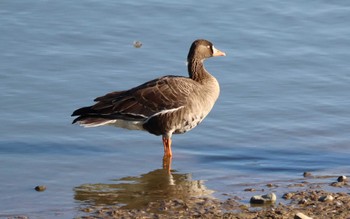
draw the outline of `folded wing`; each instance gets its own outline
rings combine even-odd
[[[166,76],[145,83],[129,90],[112,92],[95,99],[97,103],[91,106],[78,109],[73,112],[72,116],[78,116],[72,123],[78,123],[84,126],[91,127],[109,124],[118,121],[127,121],[133,124],[141,124],[149,118],[163,111],[179,108],[186,105],[193,86],[193,80],[184,77],[172,76]],[[135,129],[141,129],[136,127]]]

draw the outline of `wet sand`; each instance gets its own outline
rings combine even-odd
[[[222,199],[215,198],[211,196],[195,196],[184,199],[176,198],[165,200],[154,200],[143,206],[138,208],[126,208],[122,205],[102,206],[104,205],[83,207],[80,209],[82,213],[78,218],[82,219],[93,218],[225,218],[242,219],[265,218],[301,218],[305,219],[310,218],[350,218],[350,188],[347,179],[339,183],[336,176],[313,176],[312,174],[306,173],[304,178],[281,183],[270,183],[262,185],[256,185],[253,187],[248,187],[242,191],[236,193],[245,195],[241,196],[229,193],[225,194],[226,198]],[[260,205],[251,205],[247,197],[259,194],[263,195],[271,192],[276,192],[277,196],[277,202]]]

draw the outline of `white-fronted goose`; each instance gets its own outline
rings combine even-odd
[[[97,103],[91,106],[78,109],[73,112],[72,116],[79,116],[72,122],[87,127],[93,127],[105,125],[111,125],[134,130],[143,130],[156,135],[162,135],[164,150],[164,157],[172,157],[171,142],[172,134],[178,134],[187,132],[198,125],[207,115],[211,110],[219,95],[220,90],[218,82],[204,67],[203,62],[205,59],[215,56],[225,56],[225,53],[220,51],[214,47],[212,43],[206,40],[200,39],[193,42],[189,51],[187,59],[189,77],[173,76],[166,76],[152,80],[141,85],[128,90],[112,92],[95,99]]]

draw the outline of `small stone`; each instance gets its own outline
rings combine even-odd
[[[232,199],[240,201],[241,199],[242,201],[242,198],[238,196],[233,196]]]
[[[306,185],[302,183],[296,183],[294,184],[288,185],[288,187],[303,187]]]
[[[339,176],[337,180],[339,182],[343,182],[347,181],[347,178],[344,174],[343,176]]]
[[[86,213],[93,212],[94,209],[92,208],[88,208],[90,207],[82,209],[83,212],[88,212]]]
[[[245,189],[244,190],[244,191],[251,192],[256,191],[256,189],[252,188],[247,188]]]
[[[173,204],[176,206],[183,206],[184,204],[184,202],[183,201],[179,199],[175,199],[174,201],[173,199]]]
[[[334,182],[330,184],[331,186],[336,187],[340,187],[344,186],[344,183],[346,182]]]
[[[243,205],[239,205],[239,209],[244,210],[249,210],[249,207],[245,205],[241,204]]]
[[[134,41],[133,44],[134,47],[137,48],[141,48],[142,46],[142,42],[138,41]]]
[[[310,172],[304,172],[303,175],[305,177],[311,177],[312,175],[312,173]]]
[[[282,198],[287,200],[291,199],[294,194],[295,193],[285,193],[282,197]]]
[[[42,185],[39,185],[35,187],[35,190],[39,192],[42,192],[46,190],[46,186]]]
[[[306,215],[300,212],[296,214],[295,213],[294,219],[311,219],[313,218],[309,217]]]
[[[275,194],[273,193],[269,193],[271,194],[262,195],[258,195],[251,197],[250,202],[252,204],[260,204],[273,203],[275,202],[277,198]]]
[[[276,210],[275,213],[279,215],[283,215],[283,212],[280,210]]]
[[[297,203],[300,204],[306,204],[307,203],[307,199],[304,198],[302,199]]]
[[[116,210],[112,210],[111,213],[112,217],[113,215],[117,215],[118,213],[118,211]]]
[[[342,207],[343,204],[341,203],[343,202],[337,201],[335,203],[337,207]]]
[[[29,217],[24,215],[17,215],[19,216],[12,217],[8,217],[8,219],[29,219]]]
[[[324,195],[326,196],[321,196],[319,199],[319,201],[324,202],[330,202],[334,200],[334,197],[330,195]]]

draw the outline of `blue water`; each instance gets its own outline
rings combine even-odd
[[[88,194],[82,198],[80,192],[91,189],[98,194],[100,188],[119,187],[127,176],[127,185],[151,183],[153,178],[166,184],[169,179],[159,178],[163,151],[160,138],[147,133],[106,127],[86,129],[71,124],[70,114],[77,108],[92,104],[93,99],[108,92],[130,88],[148,80],[167,74],[186,75],[186,57],[190,44],[197,38],[207,38],[228,55],[207,60],[206,67],[221,83],[221,95],[213,110],[202,124],[187,134],[173,136],[173,175],[179,187],[193,183],[201,185],[199,194],[210,193],[217,196],[223,193],[235,194],[239,192],[237,185],[298,178],[305,171],[331,175],[349,175],[350,136],[350,2],[311,1],[200,1],[179,1],[168,3],[161,1],[86,1],[82,2],[42,0],[0,1],[0,91],[1,95],[0,118],[0,217],[15,215],[27,215],[39,218],[70,218],[81,214],[80,208],[86,204],[102,203]],[[48,189],[41,193],[34,191],[34,186],[44,184]],[[133,48],[133,41],[142,41],[142,48]],[[188,197],[199,193],[194,188],[192,193],[181,194]],[[120,204],[128,205],[133,202],[120,200]],[[126,185],[125,192],[134,190]]]

